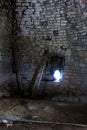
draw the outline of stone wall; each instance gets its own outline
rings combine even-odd
[[[19,46],[19,51],[20,69],[22,81],[25,87],[28,85],[36,68],[45,49],[47,48],[51,54],[55,52],[59,55],[63,55],[65,58],[65,62],[63,76],[62,81],[59,83],[55,83],[43,82],[43,87],[46,86],[45,89],[48,90],[46,93],[52,92],[54,93],[58,90],[59,92],[60,88],[62,88],[62,92],[67,93],[69,93],[64,95],[71,97],[70,96],[70,95],[74,97],[75,96],[79,97],[85,95],[86,93],[87,87],[87,79],[86,81],[87,73],[87,30],[87,12],[86,14],[87,8],[87,4],[85,1],[79,0],[20,0],[16,0],[16,13],[18,29],[18,37],[17,42]],[[52,84],[52,88],[51,86],[50,84]],[[52,89],[52,91],[49,90]]]
[[[10,35],[11,37],[11,19],[10,14],[11,16],[10,11],[11,13],[10,9],[9,4],[10,6],[10,2],[9,0],[5,1],[4,0],[0,0],[0,97],[5,96],[9,96],[8,90],[11,88],[9,87],[10,83],[12,74],[12,54],[10,42],[11,38]]]

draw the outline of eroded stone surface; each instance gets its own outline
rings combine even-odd
[[[11,39],[11,26],[12,28],[11,21],[11,11],[10,2],[9,0],[5,1],[4,0],[0,0],[0,97],[7,96],[7,97],[11,94],[7,91],[10,89],[9,85],[11,80],[12,74],[12,56],[11,43],[10,45]]]

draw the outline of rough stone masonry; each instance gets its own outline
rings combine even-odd
[[[21,62],[20,68],[22,80],[22,81],[26,87],[27,84],[31,79],[34,71],[39,62],[43,52],[46,47],[50,52],[50,53],[57,52],[55,53],[60,54],[62,53],[65,57],[65,63],[63,77],[62,81],[58,84],[53,85],[56,86],[57,90],[59,85],[63,88],[68,88],[70,91],[70,89],[74,91],[75,95],[82,95],[86,93],[87,87],[87,79],[86,81],[87,75],[87,24],[87,3],[81,0],[20,0],[16,0],[16,14],[18,29],[18,39],[17,41],[19,46],[19,50],[20,64]],[[65,52],[61,49],[61,45],[63,48],[67,48]],[[51,84],[47,83],[50,88]]]
[[[56,53],[59,55],[63,55],[65,58],[65,62],[62,81],[59,83],[48,82],[42,81],[41,83],[42,89],[45,85],[46,93],[48,94],[57,92],[57,97],[60,93],[60,95],[71,97],[75,97],[75,95],[79,102],[79,97],[83,97],[86,93],[87,87],[87,79],[86,81],[87,75],[87,30],[87,4],[85,1],[81,0],[16,0],[16,6],[15,11],[16,15],[17,27],[17,39],[16,39],[18,46],[19,64],[20,73],[21,77],[21,81],[24,88],[24,91],[27,90],[27,86],[29,89],[29,83],[37,66],[39,63],[43,53],[46,48],[49,50],[50,54]],[[3,81],[8,81],[6,80],[12,76],[13,76],[12,69],[12,60],[10,44],[10,39],[12,35],[11,30],[11,17],[9,13],[11,13],[10,2],[10,0],[4,1],[0,0],[0,18],[1,20],[0,29],[0,77],[1,75],[0,81],[1,79],[0,84],[5,84],[0,86],[5,86],[6,84],[6,89],[9,89],[8,85]],[[44,75],[46,76],[46,74],[44,71]],[[63,49],[66,48],[66,51]]]
[[[9,92],[8,91],[10,90],[9,85],[11,80],[12,74],[12,56],[10,40],[11,40],[11,13],[10,6],[10,2],[9,0],[5,1],[4,0],[0,0],[0,97],[7,96],[9,96]]]

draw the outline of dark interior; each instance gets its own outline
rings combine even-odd
[[[86,110],[87,104],[87,1],[85,0],[0,0],[0,99],[0,116],[1,124],[4,124],[3,119],[9,119],[16,123],[18,118],[20,121],[29,120],[27,121],[34,120],[36,124],[36,121],[44,121],[42,123],[47,125],[44,129],[40,122],[37,126],[30,126],[32,130],[36,127],[43,130],[46,129],[50,130],[59,129],[64,129],[64,126],[65,125],[66,130],[70,124],[62,124],[60,123],[67,123],[79,124],[83,126],[87,124],[87,114]],[[56,121],[58,126],[54,128],[48,127],[49,124],[55,123]],[[71,124],[70,129],[74,128],[78,130],[77,126],[73,126]],[[83,129],[87,129],[86,125]],[[48,124],[44,122],[46,120]],[[2,127],[0,129],[6,129]],[[47,114],[49,115],[47,119]],[[19,125],[17,128],[19,130]],[[11,129],[13,130],[17,127]],[[15,121],[12,120],[16,119]]]

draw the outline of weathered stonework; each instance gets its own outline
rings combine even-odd
[[[9,9],[10,11],[9,4],[10,1],[9,0],[5,1],[1,0],[0,3],[0,97],[7,96],[9,96],[9,92],[8,92],[10,89],[10,85],[12,74],[12,57],[11,46],[10,42],[11,36],[11,23],[10,14]]]
[[[72,87],[75,93],[76,91],[75,95],[78,95],[80,89],[84,90],[83,91],[83,94],[79,94],[80,96],[86,94],[87,87],[87,79],[86,81],[87,73],[87,43],[87,14],[86,16],[87,7],[86,3],[81,0],[69,0],[71,1],[65,0],[31,0],[24,0],[26,1],[20,0],[16,0],[16,13],[18,28],[18,41],[19,48],[20,66],[20,70],[23,80],[24,85],[27,86],[24,84],[28,84],[31,79],[36,67],[38,64],[43,53],[45,48],[47,48],[51,54],[54,52],[65,57],[65,61],[63,77],[62,81],[60,83],[56,84],[57,86],[60,85],[61,87],[71,89]],[[52,86],[54,85],[55,86],[55,82]],[[75,90],[78,88],[78,91]],[[60,47],[63,46],[62,48]]]

